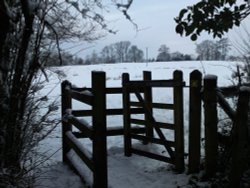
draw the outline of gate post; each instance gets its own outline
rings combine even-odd
[[[94,172],[93,182],[94,180],[93,187],[95,188],[99,188],[101,187],[106,188],[108,187],[108,183],[107,181],[108,177],[107,172],[107,141],[106,137],[107,133],[106,122],[106,94],[105,90],[106,86],[106,79],[105,72],[93,71],[92,74],[92,92],[94,97],[92,110],[93,108],[93,115],[92,119],[93,125],[93,154]]]
[[[70,93],[71,87],[71,83],[68,81],[66,80],[62,82],[61,87],[61,108],[62,126],[62,158],[64,163],[68,163],[67,156],[66,156],[70,149],[66,142],[66,138],[65,133],[68,131],[72,131],[72,125],[66,121],[63,121],[64,116],[67,114],[67,109],[71,109],[72,107],[72,102]]]
[[[131,148],[132,148],[131,137],[131,126],[130,119],[131,115],[130,110],[130,91],[128,86],[127,85],[128,81],[129,83],[129,74],[127,73],[123,73],[122,75],[122,79],[123,97],[123,107],[124,131],[124,148],[125,156],[130,157],[132,153]]]
[[[240,187],[240,181],[242,177],[242,174],[246,168],[246,164],[245,163],[247,160],[247,150],[249,149],[248,142],[248,122],[249,100],[249,95],[250,97],[249,89],[241,89],[238,100],[237,109],[236,119],[234,123],[234,131],[232,135],[233,142],[232,149],[232,161],[231,180],[230,187]]]
[[[201,85],[202,75],[200,71],[196,70],[194,70],[190,75],[190,90],[189,99],[190,97],[189,104],[189,151],[188,172],[191,173],[199,172],[200,162],[200,151],[201,143],[200,145],[201,139]]]
[[[208,177],[211,177],[216,171],[217,166],[218,146],[218,142],[217,125],[218,121],[217,112],[217,96],[216,92],[217,82],[217,77],[213,75],[209,75],[204,77],[204,110],[205,130],[205,172]]]
[[[174,87],[174,115],[175,135],[175,167],[178,172],[182,172],[184,169],[184,138],[183,129],[184,125],[183,120],[183,76],[182,71],[175,70],[173,74],[174,84],[175,84]]]
[[[152,103],[152,87],[147,87],[147,85],[144,89],[144,95],[145,103],[150,107],[149,111],[153,116]],[[153,136],[153,129],[152,122],[148,114],[149,113],[145,113],[146,127],[146,136],[152,138],[153,138],[154,134]],[[149,71],[143,71],[143,79],[144,81],[148,81],[152,80],[151,72]],[[145,144],[149,143],[147,142],[149,141],[145,142]]]

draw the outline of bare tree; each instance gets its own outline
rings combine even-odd
[[[47,77],[43,62],[40,55],[46,53],[50,56],[50,51],[57,49],[58,57],[62,63],[60,45],[61,41],[72,41],[77,40],[92,41],[102,36],[107,32],[114,32],[108,29],[107,25],[103,17],[99,12],[105,9],[102,1],[90,0],[81,0],[73,1],[67,0],[63,1],[51,0],[19,0],[15,1],[11,0],[1,0],[0,4],[0,98],[0,109],[1,113],[0,120],[0,178],[2,181],[4,173],[8,172],[7,178],[13,186],[22,187],[14,183],[15,177],[25,170],[22,166],[23,158],[30,149],[25,148],[28,144],[29,140],[25,139],[26,130],[32,130],[32,127],[38,122],[45,122],[48,117],[48,113],[50,113],[54,110],[53,106],[47,106],[47,112],[41,117],[29,112],[34,112],[33,104],[38,104],[34,97],[37,89],[33,84],[35,79],[39,72],[43,72],[45,77]],[[127,10],[133,1],[129,0],[126,4],[116,2],[118,8],[127,16]],[[34,139],[41,140],[37,136],[30,139]]]
[[[133,45],[129,48],[128,55],[128,61],[135,62],[142,62],[143,60],[144,55],[142,50],[138,49],[139,48],[135,45]]]
[[[114,47],[114,44],[112,44],[107,46],[106,46],[102,49],[101,54],[101,58],[103,63],[115,63],[116,61],[116,55]]]
[[[127,62],[127,55],[129,48],[131,44],[129,41],[122,41],[118,42],[114,44],[114,48],[117,54],[117,58],[119,62]]]
[[[214,60],[215,48],[215,43],[213,41],[209,40],[205,40],[200,43],[201,44],[196,44],[196,51],[198,55],[199,60]]]
[[[159,52],[157,56],[157,60],[155,61],[169,61],[171,57],[170,56],[169,49],[164,43],[163,46],[162,44],[158,50],[158,52]]]
[[[219,56],[219,57],[215,59],[223,60],[226,60],[228,55],[228,51],[229,52],[231,48],[230,49],[231,44],[229,42],[228,38],[223,38],[219,40],[216,43],[217,49]]]

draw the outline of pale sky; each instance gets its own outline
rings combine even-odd
[[[136,32],[136,31],[132,23],[125,19],[121,12],[113,9],[107,14],[106,19],[109,20],[109,27],[115,30],[118,30],[118,33],[114,35],[113,34],[109,34],[104,38],[93,43],[82,46],[82,48],[86,48],[91,47],[87,50],[84,50],[76,54],[84,58],[87,54],[91,54],[94,49],[98,54],[104,46],[120,41],[124,41],[127,40],[136,45],[145,52],[148,47],[148,58],[156,58],[158,50],[161,44],[166,44],[170,48],[170,52],[178,51],[185,54],[195,54],[195,43],[188,37],[182,37],[175,33],[175,27],[176,25],[174,19],[178,14],[181,9],[198,2],[198,0],[185,0],[180,1],[166,0],[134,0],[133,4],[129,10],[129,14],[133,20],[138,26],[140,32]],[[213,38],[204,33],[198,39],[196,43],[199,43],[203,40]],[[80,49],[76,49],[77,52]]]

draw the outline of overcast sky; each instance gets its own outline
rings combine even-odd
[[[109,25],[111,29],[118,30],[118,32],[116,35],[110,34],[104,38],[92,44],[88,44],[81,48],[91,47],[87,50],[84,50],[78,53],[77,55],[84,58],[87,54],[91,54],[93,50],[100,52],[102,48],[106,45],[120,41],[124,41],[127,40],[136,45],[145,52],[148,47],[148,58],[155,58],[157,54],[158,49],[161,44],[166,44],[170,48],[170,52],[178,51],[185,54],[195,54],[195,43],[196,42],[191,41],[189,37],[182,37],[175,33],[175,27],[176,25],[174,19],[178,14],[181,9],[198,2],[198,0],[184,0],[180,1],[166,0],[134,0],[133,4],[129,10],[129,14],[133,20],[138,26],[139,31],[137,33],[134,27],[129,21],[125,19],[121,12],[113,9],[107,14],[106,19],[110,21]],[[205,39],[213,39],[205,33],[195,41],[198,43]]]

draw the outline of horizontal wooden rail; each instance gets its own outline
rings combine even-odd
[[[73,132],[67,131],[65,135],[66,135],[67,142],[71,147],[77,154],[93,172],[94,168],[94,167],[92,159],[92,154],[85,149],[82,145],[72,133]]]
[[[124,130],[123,126],[119,126],[121,127],[112,127],[108,128],[107,132],[107,136],[115,136],[124,135]],[[145,131],[147,130],[143,127],[135,127],[131,128],[131,133],[138,134],[147,132]]]
[[[166,129],[175,130],[175,128],[174,124],[159,122],[152,122],[154,125],[154,127]]]
[[[73,110],[72,113],[75,117],[79,117],[92,116],[93,111],[91,110]],[[118,109],[107,109],[106,111],[106,115],[123,115],[123,110],[125,109],[120,109],[116,108]],[[145,112],[143,108],[131,108],[131,114],[141,114],[145,113]]]
[[[123,108],[121,109],[107,109],[106,111],[106,115],[123,115],[124,108],[123,110]],[[144,109],[142,108],[132,108],[130,112],[132,114],[142,114],[144,113]]]
[[[131,124],[142,125],[146,125],[146,121],[144,120],[139,119],[135,119],[131,118],[130,120]]]
[[[131,138],[138,140],[151,142],[152,143],[163,145],[167,144],[171,147],[175,147],[175,142],[171,141],[161,140],[161,139],[149,137],[141,135],[131,134]]]
[[[93,115],[93,111],[91,110],[72,110],[72,115],[76,116],[74,117],[79,117],[92,116]]]
[[[105,88],[106,95],[107,94],[122,94],[122,87],[115,87],[111,88]]]
[[[173,110],[174,109],[174,105],[173,104],[169,104],[157,103],[152,103],[152,107],[154,108],[161,109],[169,109]]]
[[[82,132],[84,132],[84,133],[88,138],[92,138],[93,130],[93,128],[82,121],[81,121],[75,117],[70,117],[72,118],[68,119],[68,122],[73,125],[77,128]]]
[[[228,86],[226,87],[220,87],[218,88],[220,92],[225,96],[223,97],[232,97],[238,95],[239,89],[239,87],[237,86]]]
[[[143,106],[140,102],[132,101],[128,104],[131,106],[138,107],[143,107]]]
[[[124,135],[124,130],[123,126],[118,126],[114,127],[111,127],[107,129],[107,134],[105,135],[110,136],[117,136]],[[147,130],[143,127],[135,127],[131,128],[131,133],[138,134],[145,133],[146,131]],[[73,132],[72,134],[77,138],[87,138],[86,134],[85,134],[82,132]]]
[[[233,85],[232,86],[220,87],[218,88],[220,92],[225,96],[223,97],[230,97],[237,96],[239,93],[239,86]],[[245,86],[250,87],[250,83],[245,83],[241,84],[241,86]]]
[[[84,132],[75,131],[71,133],[77,138],[89,138],[85,135],[87,134],[82,133]]]
[[[152,127],[167,129],[174,130],[175,128],[174,124],[167,123],[157,122],[152,122],[150,123],[154,126]],[[131,118],[130,122],[133,124],[140,125],[145,125],[146,123],[146,121],[144,120]]]
[[[131,152],[135,154],[147,157],[153,159],[169,163],[174,164],[174,159],[173,161],[170,157],[166,157],[161,155],[155,154],[150,152],[137,149],[133,148],[131,148]]]
[[[87,91],[91,92],[92,90],[92,88],[87,87],[83,87],[79,88],[81,87],[76,87],[72,86],[71,89],[71,90],[79,92],[83,92],[87,90]]]
[[[147,81],[130,81],[124,85],[127,86],[130,88],[135,88],[152,87],[172,87],[181,86],[185,86],[185,82],[177,82],[173,80],[151,80]]]
[[[92,105],[93,103],[93,95],[84,92],[80,92],[72,90],[71,91],[71,97],[74,99],[89,105]]]
[[[145,92],[145,88],[141,87],[132,87],[128,86],[127,89],[130,94],[134,93],[135,92],[144,93]]]

